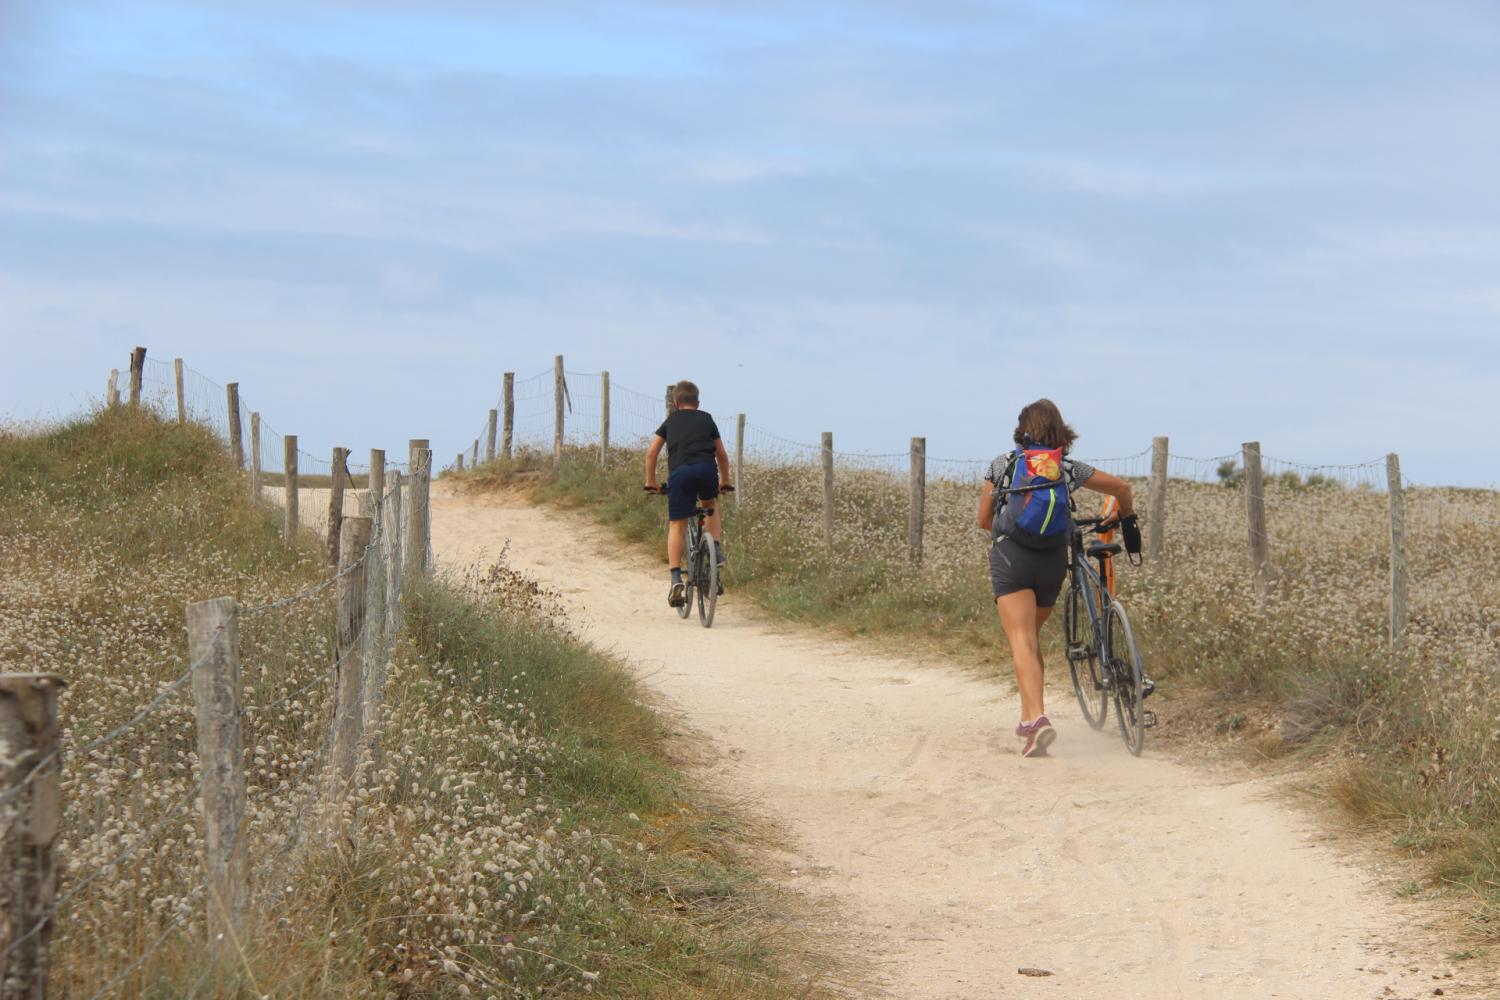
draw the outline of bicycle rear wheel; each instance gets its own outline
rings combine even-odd
[[[698,584],[697,599],[700,620],[704,628],[711,627],[715,612],[718,593],[718,569],[716,555],[716,544],[712,537],[705,533],[698,551],[698,564],[694,574]]]
[[[1108,719],[1110,691],[1103,684],[1098,636],[1089,617],[1083,592],[1071,585],[1064,606],[1064,624],[1066,651],[1073,687],[1084,718],[1092,728],[1100,730]]]
[[[1144,707],[1144,678],[1142,662],[1125,609],[1117,602],[1111,602],[1106,617],[1107,649],[1113,680],[1113,688],[1120,730],[1127,747],[1133,755],[1139,755],[1142,751],[1146,726]]]

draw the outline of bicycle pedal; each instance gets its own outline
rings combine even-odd
[[[1142,723],[1144,728],[1154,728],[1157,724],[1157,717],[1153,710],[1143,710],[1142,715]]]

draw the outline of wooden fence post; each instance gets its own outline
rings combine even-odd
[[[486,443],[486,462],[493,462],[496,457],[497,429],[497,421],[498,415],[497,410],[492,408],[488,412],[488,417]]]
[[[564,433],[564,406],[565,384],[563,356],[559,355],[554,358],[554,394],[555,398],[554,415],[554,446],[553,453],[554,463],[560,463],[562,457]]]
[[[143,385],[143,377],[144,363],[147,351],[145,347],[138,346],[132,351],[129,378],[129,405],[135,407],[140,405]]]
[[[107,407],[114,407],[119,405],[120,399],[118,385],[118,378],[119,374],[118,369],[111,369],[107,386],[106,403]]]
[[[1387,457],[1388,498],[1391,539],[1390,568],[1390,606],[1389,639],[1391,649],[1396,650],[1401,646],[1408,621],[1407,563],[1404,544],[1405,538],[1405,523],[1404,490],[1398,455],[1390,452]]]
[[[410,474],[410,499],[408,521],[407,550],[412,571],[419,576],[427,575],[429,567],[431,453],[427,439],[412,439],[409,464]]]
[[[346,521],[341,537],[337,591],[337,658],[335,666],[335,702],[331,758],[339,794],[343,795],[352,788],[358,767],[363,740],[363,667],[366,636],[367,566],[365,558],[373,524],[368,517],[349,517]]]
[[[745,413],[738,413],[736,419],[736,439],[734,465],[735,507],[739,508],[742,504],[745,487],[743,467],[746,418]]]
[[[300,502],[299,491],[298,458],[297,435],[284,435],[283,500],[285,505],[284,540],[289,546],[294,544],[298,533],[300,518],[299,506]]]
[[[823,432],[821,436],[821,458],[823,474],[823,522],[825,542],[830,548],[833,543],[834,521],[834,486],[833,441],[832,432]]]
[[[610,421],[610,379],[608,371],[602,371],[600,378],[600,406],[601,418],[599,456],[600,464],[605,465],[608,460]]]
[[[505,372],[503,379],[503,428],[501,458],[508,463],[513,457],[514,405],[514,372]]]
[[[386,479],[385,466],[385,453],[383,449],[376,449],[372,448],[370,452],[369,474],[367,480],[366,495],[371,498],[374,503],[378,504],[385,495],[385,483]]]
[[[921,566],[923,559],[923,530],[924,526],[926,473],[925,464],[925,437],[912,437],[910,445],[910,493],[908,533],[909,537],[909,558],[913,565]]]
[[[472,445],[471,466],[477,466],[479,463],[478,455],[479,449],[479,441],[476,437]]]
[[[232,456],[237,469],[243,470],[245,465],[239,399],[237,382],[229,382],[226,387],[229,436]]]
[[[339,565],[340,537],[343,520],[344,498],[347,474],[347,448],[334,447],[332,451],[331,474],[327,529],[327,548],[330,565]]]
[[[250,415],[251,440],[250,457],[251,474],[250,478],[252,503],[256,506],[260,506],[261,498],[261,454],[260,431],[260,414],[256,411],[252,411]]]
[[[16,797],[0,808],[0,919],[3,923],[7,947],[0,954],[0,995],[9,1000],[42,1000],[46,996],[58,874],[53,851],[61,821],[60,760],[40,771],[26,787],[22,784],[37,764],[58,751],[60,731],[57,719],[58,694],[65,685],[60,677],[50,674],[16,673],[0,675],[0,744],[7,749],[0,763],[0,789]]]
[[[1258,591],[1263,597],[1269,592],[1270,574],[1269,544],[1265,518],[1263,473],[1259,441],[1243,443],[1243,461],[1245,473],[1246,503],[1252,569]]]
[[[463,451],[456,454],[456,460],[455,467],[456,471],[460,472],[464,471],[464,466],[465,460]]]
[[[406,524],[403,518],[403,477],[397,470],[393,475],[393,483],[388,495],[388,507],[383,513],[385,520],[383,538],[386,549],[385,560],[387,568],[386,585],[386,622],[384,628],[386,636],[396,635],[401,625],[401,613],[400,600],[403,588],[403,574],[404,550],[410,545],[405,539]]]
[[[374,508],[380,519],[380,561],[385,570],[384,580],[367,581],[367,587],[384,586],[384,593],[379,597],[380,620],[367,625],[379,638],[379,642],[370,644],[373,650],[365,676],[364,705],[364,739],[370,750],[372,763],[378,764],[381,752],[380,741],[382,722],[383,688],[387,672],[390,641],[400,627],[399,602],[401,590],[401,476],[398,471],[394,475],[394,487],[389,493],[384,503]],[[374,607],[378,601],[372,599],[369,606]]]
[[[177,418],[179,425],[185,424],[187,420],[184,378],[184,363],[182,357],[176,357],[174,361],[174,370],[177,410]]]
[[[675,410],[674,392],[675,388],[675,384],[667,384],[665,394],[665,408],[666,416],[670,416]]]
[[[236,599],[224,597],[189,604],[186,610],[189,661],[196,666],[191,683],[196,710],[197,749],[203,776],[204,858],[207,887],[207,930],[210,950],[227,959],[241,953],[244,942],[241,933],[248,899],[247,854],[242,836],[246,799],[241,718]]]
[[[1165,436],[1153,437],[1151,477],[1148,496],[1147,555],[1153,560],[1160,560],[1165,554],[1165,531],[1169,460],[1169,439]]]

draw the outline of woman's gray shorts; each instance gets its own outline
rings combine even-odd
[[[1038,608],[1050,608],[1055,604],[1067,572],[1066,548],[1062,547],[1045,550],[1032,549],[1021,545],[1011,539],[1002,537],[992,545],[988,555],[993,594],[996,598],[1024,590],[1034,591]]]

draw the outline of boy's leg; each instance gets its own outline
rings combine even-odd
[[[700,500],[701,506],[712,509],[713,513],[705,519],[706,528],[716,542],[722,541],[721,518],[716,505],[716,501],[712,499]]]
[[[668,548],[669,569],[680,570],[685,546],[685,539],[688,523],[687,519],[669,521]]]

